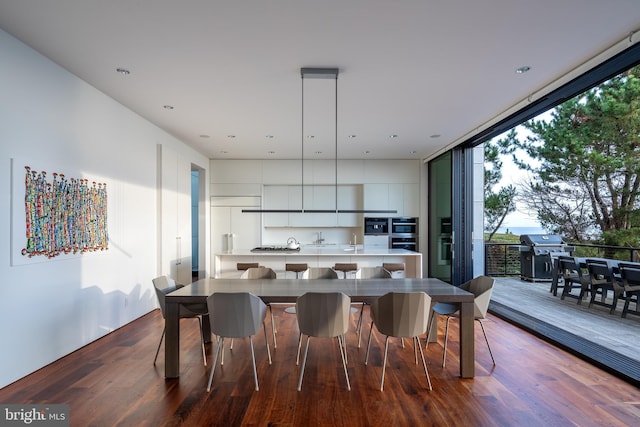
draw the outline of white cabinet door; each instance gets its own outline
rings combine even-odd
[[[316,210],[333,210],[333,212],[327,213],[321,213],[307,214],[308,218],[307,220],[308,226],[323,227],[335,227],[337,224],[337,215],[335,211],[337,207],[337,190],[336,186],[330,185],[317,185],[309,187],[309,189],[312,194],[311,209]]]
[[[283,185],[271,185],[269,186],[264,186],[263,193],[263,209],[270,209],[285,210],[289,209],[289,186]],[[289,220],[289,213],[264,213],[263,216],[265,227],[283,227],[288,226]]]
[[[342,185],[338,187],[338,208],[341,210],[362,210],[362,185]],[[338,226],[347,227],[362,227],[363,215],[358,213],[338,213]]]
[[[389,210],[389,184],[364,184],[364,205],[366,210]],[[371,216],[375,216],[384,217],[389,215],[387,214],[372,214]]]
[[[420,207],[420,203],[419,184],[403,184],[403,216],[410,217],[419,217]]]
[[[231,250],[242,250],[251,249],[260,245],[261,239],[261,232],[260,215],[256,213],[243,213],[242,209],[259,209],[258,205],[254,207],[240,206],[216,206],[211,208],[212,250],[212,254],[229,252]]]

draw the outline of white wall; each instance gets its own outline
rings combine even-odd
[[[0,173],[0,299],[2,306],[0,313],[0,388],[44,366],[148,312],[157,306],[151,280],[159,270],[157,251],[157,236],[156,144],[166,145],[208,172],[208,159],[188,148],[177,140],[5,33],[0,31]],[[11,242],[12,233],[25,233],[11,226],[11,159],[16,159],[19,169],[26,162],[33,162],[33,168],[108,182],[110,248],[106,253],[71,256],[62,255],[53,259],[12,266]]]

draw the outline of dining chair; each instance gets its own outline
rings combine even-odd
[[[338,279],[338,275],[337,275],[336,271],[331,268],[315,267],[309,267],[302,275],[302,279]]]
[[[384,268],[390,272],[392,276],[392,278],[403,278],[405,274],[405,263],[383,263],[382,266]]]
[[[300,354],[303,336],[307,336],[306,345],[298,382],[298,391],[301,391],[302,382],[309,348],[310,337],[327,338],[336,338],[338,342],[348,390],[351,390],[347,368],[347,360],[345,335],[349,327],[350,303],[350,298],[342,292],[308,292],[297,298],[296,305],[297,320],[300,333],[299,337],[296,364],[299,364]]]
[[[568,296],[578,299],[578,304],[580,305],[585,294],[590,291],[590,284],[591,284],[589,276],[583,272],[579,262],[574,257],[564,256],[558,257],[560,278],[561,276],[564,282],[563,291],[560,298],[563,300]],[[574,289],[579,289],[579,295],[575,295],[570,292]]]
[[[392,278],[391,272],[383,267],[380,266],[376,267],[363,267],[358,270],[355,275],[355,279],[363,279],[386,278]],[[361,338],[362,323],[363,317],[363,310],[361,309],[358,319],[356,329],[358,336],[358,348],[360,348]],[[361,303],[361,308],[365,308],[366,303]]]
[[[310,267],[302,273],[302,279],[312,279],[310,280],[329,279],[327,280],[339,279],[336,271],[331,268],[319,267]],[[287,308],[283,311],[290,314],[296,314],[296,306],[292,306]]]
[[[269,362],[270,366],[272,362],[268,343],[265,323],[266,311],[266,305],[259,297],[247,292],[228,293],[222,292],[217,292],[207,297],[207,305],[209,310],[211,331],[217,338],[214,360],[212,365],[207,387],[207,392],[211,391],[211,386],[217,363],[218,357],[222,357],[224,350],[224,338],[238,338],[249,337],[255,385],[255,391],[259,389],[253,342],[253,337],[259,330],[262,323]]]
[[[251,267],[245,270],[240,277],[242,279],[276,279],[277,275],[275,271],[268,267],[264,267]],[[277,329],[275,325],[274,317],[271,304],[266,304],[269,310],[271,321],[273,341],[274,343],[274,348],[277,348],[277,341],[276,337]]]
[[[206,358],[205,339],[203,332],[202,317],[207,315],[208,312],[206,304],[180,304],[179,318],[194,318],[198,320],[200,329],[201,344],[204,364],[206,367]],[[166,318],[166,312],[165,295],[184,286],[176,283],[173,279],[167,276],[161,276],[152,279],[161,312],[163,319]],[[162,333],[153,362],[155,366],[162,342],[166,332],[166,325]]]
[[[419,337],[426,333],[428,324],[428,313],[432,298],[424,292],[390,292],[380,297],[371,304],[370,313],[372,321],[367,346],[365,366],[368,362],[372,333],[374,324],[379,332],[386,336],[380,388],[383,392],[389,342],[389,337],[408,338],[413,338],[415,363],[418,364],[418,350],[420,354],[429,389],[432,391],[432,387]]]
[[[354,275],[357,272],[358,268],[358,264],[356,263],[335,263],[333,269],[337,272],[342,272],[343,276],[343,279],[347,279],[350,273]]]
[[[495,280],[486,276],[479,276],[471,280],[460,285],[460,288],[474,294],[474,320],[479,323],[494,366],[495,360],[482,321],[486,318]],[[426,337],[430,336],[432,326],[435,314],[438,314],[447,317],[445,332],[445,337],[443,353],[443,362],[442,366],[445,367],[448,338],[449,323],[452,318],[459,318],[460,314],[459,308],[459,304],[439,302],[433,305],[429,323],[429,332]]]
[[[624,288],[624,294],[625,302],[621,316],[622,318],[626,318],[627,314],[631,314],[640,315],[640,311],[638,306],[640,298],[640,264],[636,263],[633,264],[629,263],[619,263],[618,268],[621,278],[622,284]],[[630,302],[635,302],[636,306],[636,310],[629,310]]]
[[[610,314],[614,314],[619,297],[624,293],[624,288],[617,280],[614,275],[611,267],[605,259],[586,259],[587,272],[589,271],[591,299],[590,297],[589,308],[595,304],[610,307]],[[606,302],[609,291],[613,292],[613,299],[611,305]],[[601,294],[601,301],[596,301],[596,296]]]
[[[268,267],[250,267],[243,272],[240,278],[245,279],[276,279],[276,274],[274,270]]]

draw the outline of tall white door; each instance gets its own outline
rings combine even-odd
[[[180,157],[178,153],[164,146],[159,146],[158,153],[160,166],[159,170],[160,180],[159,184],[160,210],[159,214],[160,232],[160,243],[159,251],[160,273],[168,275],[180,283],[191,283],[191,167],[188,161]]]

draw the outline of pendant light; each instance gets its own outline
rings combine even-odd
[[[337,83],[339,68],[310,68],[304,67],[300,69],[302,86],[301,91],[302,104],[301,109],[301,176],[302,204],[301,209],[243,209],[242,213],[377,213],[397,213],[397,210],[344,210],[338,209],[338,181],[337,177],[338,167],[338,90]],[[305,79],[331,79],[335,81],[335,92],[334,145],[334,167],[335,179],[334,183],[335,195],[335,204],[333,209],[305,209],[304,206],[304,166],[305,128],[304,93],[305,83]]]

